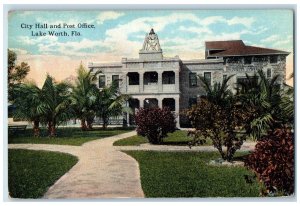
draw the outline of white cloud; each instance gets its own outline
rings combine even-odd
[[[238,17],[236,16],[231,19],[226,21],[228,25],[232,25],[239,24],[244,25],[244,26],[249,28],[250,27],[251,27],[255,20],[253,17]]]
[[[203,25],[207,26],[215,23],[222,22],[226,22],[226,19],[224,17],[220,16],[209,16],[211,17],[207,17],[201,20],[200,24]]]
[[[54,36],[47,36],[49,35],[35,38],[31,38],[28,36],[20,36],[16,39],[21,43],[27,45],[36,45],[40,43],[46,44],[50,44],[57,41],[58,39],[58,37]]]
[[[293,37],[292,35],[288,35],[285,39],[279,38],[274,42],[273,46],[276,48],[285,48],[291,50],[292,50],[292,48],[288,48],[285,46],[289,45],[293,45]]]
[[[281,50],[284,49],[288,50],[292,50],[293,49],[289,46],[293,45],[293,36],[291,35],[289,35],[284,38],[283,38],[278,35],[272,35],[266,38],[261,40],[261,42],[267,46],[271,45],[272,48],[280,48]]]
[[[106,11],[108,12],[103,12],[97,16],[96,22],[99,24],[103,24],[103,22],[109,20],[113,20],[117,19],[125,14],[121,12],[110,11]]]
[[[205,27],[189,27],[181,26],[180,25],[179,30],[186,32],[189,32],[199,34],[207,33],[212,34],[212,32],[209,28]]]
[[[266,38],[261,40],[261,42],[266,43],[272,42],[276,41],[280,38],[279,35],[272,35]]]
[[[27,50],[18,48],[11,48],[9,49],[13,51],[18,55],[16,56],[23,55],[29,54],[29,52]]]

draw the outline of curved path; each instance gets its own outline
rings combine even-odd
[[[185,146],[175,146],[157,145],[143,144],[139,146],[113,146],[114,141],[136,135],[135,131],[114,136],[92,141],[86,143],[81,146],[55,145],[45,144],[9,144],[7,148],[14,149],[42,150],[68,153],[77,156],[80,161],[64,175],[52,186],[49,189],[44,196],[44,198],[62,198],[66,199],[89,198],[140,198],[144,197],[143,191],[141,187],[139,166],[136,160],[120,151],[123,150],[142,150],[165,151],[182,151],[186,152],[191,151],[216,151],[216,149],[211,146],[199,146],[190,148]],[[242,151],[253,150],[256,143],[249,142],[245,142],[241,149]]]
[[[144,195],[141,187],[139,165],[133,158],[119,151],[112,146],[113,142],[120,139],[135,135],[136,131],[92,141],[86,143],[81,146],[52,145],[44,144],[10,144],[8,148],[55,151],[59,152],[68,153],[76,156],[80,159],[77,164],[57,181],[53,186],[51,186],[44,196],[44,198],[62,198],[66,199],[89,198],[142,198]]]

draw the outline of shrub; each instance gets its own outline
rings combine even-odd
[[[237,106],[232,103],[225,106],[221,106],[213,103],[209,101],[205,98],[201,98],[201,100],[198,104],[193,106],[190,110],[187,111],[187,115],[190,119],[191,123],[195,130],[190,132],[189,135],[193,136],[193,140],[190,142],[190,146],[197,145],[205,143],[207,138],[211,139],[214,146],[219,152],[224,160],[231,161],[236,151],[240,149],[246,137],[245,133],[240,133],[239,128],[243,128],[245,123],[249,116],[243,109]],[[223,150],[225,146],[226,150]]]
[[[167,133],[175,131],[176,125],[175,117],[172,113],[169,108],[165,107],[162,109],[156,107],[154,108],[140,108],[135,116],[135,120],[137,127],[137,133],[142,136],[148,138],[149,142],[153,144],[157,144],[161,143],[163,138],[167,136]]]
[[[255,171],[256,174],[260,180],[264,185],[266,191],[262,191],[263,196],[264,195],[272,193],[282,193],[288,195],[294,193],[294,141],[293,134],[290,129],[284,128],[280,128],[273,131],[269,131],[267,135],[263,136],[263,139],[256,144],[254,152],[250,154],[245,163],[245,166]]]

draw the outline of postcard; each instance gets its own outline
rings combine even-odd
[[[295,191],[294,132],[294,9],[253,9],[133,10],[78,10],[11,10],[8,14],[8,170],[8,195],[10,199],[75,200],[129,198],[135,199],[152,198],[228,198],[279,197],[294,198]]]

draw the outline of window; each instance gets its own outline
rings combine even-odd
[[[197,74],[195,73],[190,73],[189,76],[189,86],[192,87],[196,87],[197,85]]]
[[[254,56],[253,61],[256,62],[268,62],[268,57],[266,56]]]
[[[106,76],[102,75],[100,76],[99,77],[99,88],[101,88],[105,87],[106,83],[105,85],[105,77]]]
[[[243,86],[247,85],[251,85],[253,86],[257,85],[258,81],[258,77],[257,76],[255,77],[248,77],[250,78],[242,77],[238,77],[237,80],[237,90],[238,94],[239,92],[243,87]]]
[[[277,63],[278,59],[278,56],[276,55],[274,56],[270,56],[270,63]]]
[[[144,108],[151,108],[158,107],[158,100],[154,98],[146,98],[144,101]]]
[[[190,97],[189,100],[189,107],[193,107],[192,106],[197,104],[197,97]]]
[[[267,78],[271,78],[271,69],[267,69]]]
[[[211,72],[204,72],[204,77],[205,81],[206,81],[211,84]]]
[[[166,71],[162,73],[162,84],[175,84],[175,73],[172,71]]]
[[[227,63],[240,63],[241,60],[240,57],[230,57],[229,59],[228,57]]]
[[[169,107],[171,111],[175,111],[175,107],[176,109],[175,104],[175,100],[172,98],[164,98],[162,101],[162,106],[165,107]]]
[[[251,64],[252,62],[252,57],[245,57],[244,60],[244,64]]]
[[[153,85],[158,83],[158,73],[156,72],[145,72],[144,75],[144,85]]]
[[[119,75],[112,75],[112,84],[116,84],[119,89]]]
[[[135,72],[130,72],[127,74],[128,78],[128,85],[139,85],[139,73]]]

